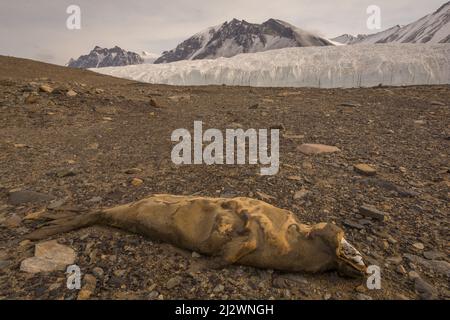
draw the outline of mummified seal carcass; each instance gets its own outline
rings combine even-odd
[[[344,232],[334,224],[322,223],[311,226],[300,223],[292,212],[275,207],[262,201],[248,198],[237,198],[231,199],[165,195],[156,195],[136,202],[90,213],[53,220],[47,225],[30,234],[25,238],[33,240],[41,239],[57,234],[93,225],[103,225],[115,227],[174,245],[210,256],[214,256],[229,264],[235,263],[262,268],[291,271],[319,272],[336,269],[347,275],[363,274],[366,268],[360,253],[344,239]]]

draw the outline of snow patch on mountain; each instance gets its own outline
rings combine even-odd
[[[263,52],[242,54],[229,58],[220,58],[213,60],[182,61],[166,64],[141,65],[112,68],[91,69],[95,72],[144,82],[174,85],[231,85],[269,87],[297,87],[344,88],[377,86],[381,84],[393,86],[414,85],[450,84],[450,44],[379,44],[372,45],[287,48]]]
[[[103,48],[96,46],[89,54],[80,56],[78,59],[71,59],[67,65],[67,66],[75,68],[97,68],[115,66],[122,66],[140,64],[145,61],[136,53],[129,51],[127,51],[117,46],[113,48]]]
[[[208,28],[184,41],[174,49],[163,53],[161,57],[154,62],[157,64],[185,60],[213,59],[221,57],[231,57],[243,53],[251,53],[260,52],[288,47],[323,46],[333,45],[330,41],[317,35],[298,28],[290,24],[280,20],[271,19],[261,24],[250,23],[244,20],[233,19],[220,25]]]
[[[450,43],[450,2],[447,2],[436,11],[412,23],[405,26],[398,25],[378,33],[367,35],[362,35],[354,36],[346,34],[340,36],[332,39],[333,40],[345,44],[364,44],[387,43],[428,43],[432,44],[441,43]]]

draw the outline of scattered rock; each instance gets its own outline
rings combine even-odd
[[[9,200],[11,204],[16,205],[22,205],[28,203],[37,203],[46,202],[50,201],[54,199],[52,196],[46,194],[30,191],[23,190],[19,191],[15,191],[10,193],[9,196]]]
[[[431,101],[431,105],[436,106],[446,106],[446,104],[439,101]]]
[[[174,95],[176,96],[172,96],[168,97],[168,99],[174,102],[179,102],[184,100],[188,101],[192,98],[191,97],[190,95]]]
[[[224,291],[225,287],[221,284],[220,284],[216,286],[213,290],[214,293],[220,293]]]
[[[94,91],[95,94],[100,94],[104,93],[104,90],[99,88],[95,88]]]
[[[66,203],[66,199],[59,199],[61,200],[54,201],[50,203],[47,207],[49,210],[55,210],[61,207]]]
[[[428,260],[423,258],[416,255],[408,254],[404,254],[404,257],[414,264],[419,265],[438,274],[445,276],[450,277],[450,265],[447,261],[437,260]]]
[[[97,196],[92,198],[86,201],[89,203],[98,203],[102,201],[103,200],[102,197]]]
[[[356,299],[359,300],[373,300],[373,298],[367,295],[360,293],[359,292],[356,296]]]
[[[341,103],[337,106],[348,107],[361,107],[362,105],[357,103],[349,102],[345,102]]]
[[[425,247],[424,244],[420,243],[415,243],[412,245],[415,249],[420,250],[424,250]]]
[[[26,272],[31,273],[48,272],[60,270],[64,270],[67,266],[73,264],[76,258],[76,254],[74,250],[69,247],[59,244],[54,240],[36,244],[35,249],[35,253],[34,257],[29,258],[22,261],[20,268],[20,270]]]
[[[376,175],[377,172],[376,169],[369,165],[365,164],[357,164],[355,165],[354,166],[354,170],[359,173],[368,176],[372,176]]]
[[[360,207],[359,212],[362,215],[366,217],[372,218],[381,221],[385,221],[388,214],[379,210],[372,206],[368,205],[364,205]]]
[[[39,96],[35,94],[30,94],[25,98],[24,102],[27,104],[34,104],[38,102],[39,98]]]
[[[104,276],[104,271],[103,269],[99,267],[96,267],[92,269],[92,274],[96,277],[102,279]]]
[[[357,222],[347,219],[346,218],[343,222],[344,225],[349,227],[352,228],[356,229],[361,230],[365,229],[365,227]]]
[[[131,169],[126,169],[124,172],[127,174],[137,174],[143,171],[142,169],[138,168],[129,168]]]
[[[283,133],[283,137],[287,139],[294,140],[300,140],[304,139],[305,136],[304,135],[300,135],[292,134],[285,133],[284,135]]]
[[[405,275],[407,272],[403,265],[398,265],[396,269],[396,271],[400,274]]]
[[[52,88],[48,85],[42,85],[39,87],[39,91],[47,93],[51,93],[53,92],[53,88]]]
[[[60,178],[71,177],[75,176],[77,173],[75,169],[71,168],[69,169],[64,169],[57,172],[56,171],[56,176]]]
[[[0,260],[0,270],[6,269],[7,268],[11,265],[10,261],[6,260]]]
[[[262,192],[256,192],[256,193],[261,200],[266,201],[266,202],[271,200],[275,200],[276,198],[272,196]]]
[[[17,214],[13,214],[12,216],[6,219],[3,223],[4,226],[8,228],[15,229],[13,228],[18,228],[22,223],[22,218],[20,218]]]
[[[395,265],[399,265],[402,261],[403,260],[401,256],[392,256],[394,257],[389,257],[385,260],[389,263]]]
[[[251,110],[254,110],[258,108],[259,106],[259,104],[257,103],[252,105],[248,108]]]
[[[14,144],[14,147],[19,149],[28,148],[29,148],[29,146],[25,144]]]
[[[365,285],[360,285],[356,287],[355,290],[356,291],[360,293],[366,293],[368,289],[367,288]]]
[[[70,89],[68,87],[64,86],[59,86],[55,88],[54,88],[52,92],[54,94],[66,94]]]
[[[437,260],[444,259],[446,255],[444,253],[436,251],[427,251],[423,253],[423,254],[426,259],[433,260]]]
[[[162,108],[162,105],[156,101],[156,100],[152,98],[152,100],[151,98],[149,102],[150,106],[151,106],[155,108]]]
[[[195,259],[201,258],[201,255],[200,254],[196,252],[192,252],[192,258],[197,258]]]
[[[303,188],[302,189],[296,192],[295,193],[293,197],[294,200],[300,200],[305,198],[309,193],[309,191]]]
[[[174,277],[169,280],[168,281],[166,285],[167,289],[172,289],[180,285],[182,281],[182,278],[179,276],[175,276],[177,277]]]
[[[426,300],[432,300],[437,299],[438,295],[436,288],[418,276],[415,280],[414,285],[416,293],[418,294],[421,299]]]
[[[330,146],[321,144],[302,144],[302,145],[298,147],[298,150],[303,153],[309,155],[316,154],[331,153],[338,152],[341,150],[340,149],[334,146]]]
[[[78,295],[78,300],[88,300],[92,295],[95,291],[96,287],[96,279],[93,275],[89,274],[86,274],[83,278],[83,285]]]
[[[66,95],[69,97],[75,97],[77,94],[78,93],[71,89],[67,91]]]
[[[131,182],[132,185],[136,187],[137,187],[143,184],[144,182],[143,180],[136,178],[134,178]]]
[[[417,272],[412,270],[413,271],[408,272],[408,276],[411,280],[415,280],[415,279],[420,277],[418,273]]]

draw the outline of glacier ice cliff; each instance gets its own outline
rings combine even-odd
[[[333,88],[371,87],[381,85],[392,86],[450,84],[450,44],[378,44],[376,45],[341,46],[289,48],[256,53],[241,54],[230,58],[222,58],[211,60],[182,61],[165,64],[136,65],[120,67],[110,67],[92,70],[100,73],[144,82],[174,85],[228,85],[270,87],[310,87]]]

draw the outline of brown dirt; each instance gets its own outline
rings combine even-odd
[[[418,298],[412,277],[397,272],[389,257],[400,256],[406,272],[415,270],[419,276],[435,287],[439,298],[449,299],[448,274],[407,259],[407,254],[423,257],[423,253],[431,250],[445,253],[441,260],[448,261],[450,109],[450,86],[440,86],[357,89],[260,88],[216,86],[200,87],[178,87],[144,84],[16,58],[0,57],[0,234],[0,299],[75,299],[78,293],[67,289],[64,271],[32,275],[19,271],[20,261],[33,255],[34,244],[20,243],[20,237],[39,226],[37,221],[20,219],[43,208],[49,203],[11,204],[8,193],[13,189],[31,190],[66,200],[61,208],[91,209],[124,203],[157,193],[260,197],[261,193],[271,196],[267,202],[296,213],[301,221],[306,223],[333,222],[345,230],[349,241],[362,251],[369,262],[382,268],[382,290],[359,290],[375,299]],[[188,299],[211,298],[236,299],[356,299],[361,297],[356,288],[365,281],[341,278],[336,273],[291,275],[275,271],[233,266],[218,270],[208,267],[208,257],[193,258],[189,252],[112,229],[95,227],[55,237],[59,242],[75,248],[78,257],[76,262],[84,273],[92,273],[95,267],[103,268],[104,276],[97,275],[97,287],[91,299]],[[284,127],[280,142],[280,172],[275,176],[258,176],[259,166],[208,166],[204,165],[176,166],[170,160],[172,130],[185,127],[192,132],[194,120],[202,120],[205,128],[224,129],[236,124],[249,128]],[[302,143],[321,143],[339,147],[342,152],[326,155],[306,156],[295,149]],[[38,92],[32,104],[25,103],[30,92],[37,92],[40,84],[48,84],[53,88],[63,86],[77,91],[76,97]],[[364,219],[357,211],[362,204],[370,204],[390,215],[386,222]],[[353,164],[368,163],[377,169],[377,177],[364,177],[353,170]],[[180,285],[168,290],[167,281],[180,275]],[[310,192],[303,198],[294,200],[294,194],[303,188]],[[143,169],[138,174],[126,174],[124,170],[136,167]],[[134,177],[145,182],[136,188],[131,183]],[[11,215],[20,221],[15,227],[8,224]],[[362,229],[348,226],[348,220],[362,224]],[[413,248],[418,241],[426,246],[423,251]]]

